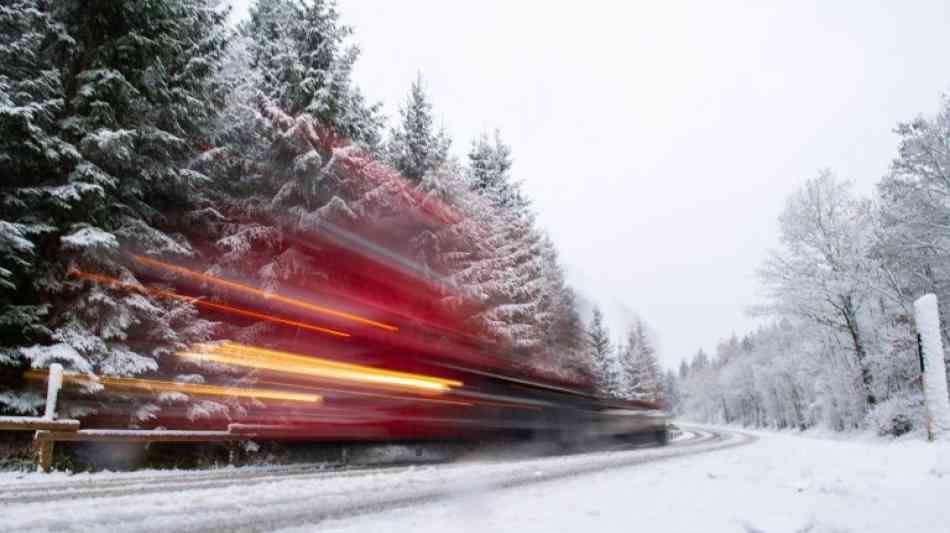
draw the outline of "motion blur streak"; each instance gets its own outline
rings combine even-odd
[[[315,403],[322,401],[321,395],[276,390],[230,387],[201,384],[181,383],[167,381],[131,378],[97,377],[74,373],[67,373],[63,375],[67,382],[86,384],[100,384],[107,388],[129,389],[153,392],[157,391],[182,393],[207,396],[246,397]],[[46,372],[28,371],[25,376],[29,379],[45,379]]]
[[[247,310],[222,304],[206,301],[199,298],[186,296],[171,292],[130,283],[124,282],[118,279],[103,275],[74,270],[71,274],[77,277],[102,284],[123,288],[132,291],[142,291],[158,297],[192,302],[196,305],[233,314],[272,322],[341,337],[351,337],[349,333],[339,331],[310,324]]]
[[[543,409],[538,406],[519,403],[512,401],[487,401],[481,400],[477,401],[471,398],[471,405],[491,406],[518,409],[522,409],[536,411],[540,411]],[[487,394],[485,397],[489,397]],[[468,396],[462,396],[468,398]]]
[[[404,396],[374,392],[357,391],[324,387],[302,387],[296,384],[265,380],[256,380],[257,383],[281,386],[302,388],[305,390],[313,390],[322,393],[335,393],[347,396],[353,396],[373,398],[380,398],[400,401],[433,403],[438,404],[463,406],[467,407],[475,405],[474,403],[465,401],[442,399],[437,399],[428,397],[410,396]]]
[[[388,331],[395,332],[400,329],[396,326],[379,322],[356,315],[304,301],[261,290],[250,286],[214,276],[198,272],[143,256],[133,255],[134,259],[143,264],[213,284],[237,290],[248,294],[252,294],[266,299],[280,302],[319,313],[353,321]]]
[[[334,380],[354,382],[366,385],[381,385],[403,387],[431,392],[444,392],[453,387],[463,387],[462,382],[435,377],[380,369],[255,347],[229,342],[219,344],[197,344],[191,352],[178,352],[179,356],[247,367],[263,369],[300,375],[307,375]]]

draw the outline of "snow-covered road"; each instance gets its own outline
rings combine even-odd
[[[310,528],[318,522],[351,518],[364,514],[461,498],[465,499],[481,493],[506,490],[630,467],[639,464],[744,444],[754,438],[726,432],[697,431],[689,437],[664,448],[632,449],[513,461],[473,460],[441,465],[359,470],[340,472],[323,472],[313,465],[181,473],[117,474],[44,477],[40,475],[0,476],[0,505],[3,509],[0,531],[74,531],[103,530],[148,531],[195,531],[224,530],[261,531],[292,527]]]
[[[332,531],[340,533],[404,531],[476,532],[499,531],[539,532],[555,531],[612,532],[645,531],[845,532],[886,531],[949,532],[950,524],[941,509],[950,485],[950,445],[919,442],[851,442],[766,433],[751,434],[712,428],[699,430],[668,447],[617,450],[577,455],[504,461],[476,458],[452,464],[326,472],[313,465],[190,472],[76,475],[0,474],[0,531]]]

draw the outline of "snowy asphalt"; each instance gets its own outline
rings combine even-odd
[[[135,475],[89,476],[74,480],[64,476],[48,481],[36,475],[0,484],[0,505],[3,509],[0,531],[82,531],[95,530],[126,531],[261,531],[313,525],[327,519],[350,517],[452,498],[476,492],[488,492],[547,482],[748,444],[757,438],[751,435],[722,430],[688,429],[686,437],[662,448],[640,448],[508,461],[476,459],[446,464],[325,471],[325,465],[308,465]]]

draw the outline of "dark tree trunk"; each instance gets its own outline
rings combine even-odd
[[[842,298],[842,314],[846,323],[846,326],[853,343],[856,356],[861,372],[862,381],[865,389],[866,401],[869,407],[873,407],[877,404],[877,400],[873,392],[873,377],[867,362],[867,353],[860,335],[854,309],[850,296]]]

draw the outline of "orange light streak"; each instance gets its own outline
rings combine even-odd
[[[152,392],[159,391],[181,392],[186,394],[237,397],[249,397],[267,399],[319,403],[323,398],[319,395],[287,391],[219,386],[133,378],[119,378],[102,376],[92,377],[75,373],[65,373],[64,378],[68,381],[76,383],[100,384],[106,387],[140,390]],[[29,371],[25,374],[28,379],[41,379],[45,376],[45,372]]]
[[[239,308],[223,304],[216,303],[163,290],[125,282],[118,279],[103,275],[73,270],[72,275],[102,284],[109,285],[126,289],[142,291],[155,296],[165,298],[191,302],[199,306],[222,311],[238,315],[272,322],[280,324],[341,337],[351,337],[348,333],[314,325]]]
[[[307,375],[334,380],[354,382],[364,385],[374,385],[404,387],[431,392],[446,392],[452,387],[460,387],[464,384],[459,381],[423,375],[379,369],[371,367],[341,362],[238,344],[229,341],[218,345],[197,345],[193,351],[177,352],[182,357],[301,375]]]
[[[133,255],[134,259],[141,263],[192,278],[257,296],[269,300],[277,301],[318,313],[346,319],[392,332],[396,332],[400,329],[396,326],[368,319],[360,316],[274,293],[270,293],[244,284],[198,272],[143,256]]]

